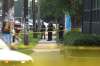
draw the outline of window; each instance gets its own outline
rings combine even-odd
[[[97,8],[100,8],[100,0],[97,0]]]

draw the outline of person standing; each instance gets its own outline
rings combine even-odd
[[[46,27],[42,21],[41,30],[40,29],[41,33],[41,40],[42,38],[45,39],[45,35]]]
[[[48,25],[48,41],[51,41],[52,39],[52,37],[53,25],[54,24],[50,23]]]
[[[11,21],[6,20],[3,22],[2,33],[2,38],[5,43],[9,46],[11,46],[12,40],[12,35],[11,31],[13,27],[13,22]]]
[[[64,25],[63,24],[59,24],[59,40],[61,40],[62,42],[64,35]]]
[[[19,38],[18,37],[21,30],[21,23],[18,22],[17,24],[15,21],[14,26],[14,31],[13,42],[15,42],[15,40],[19,40]]]
[[[19,34],[21,30],[21,23],[16,23],[15,21],[14,26],[12,34],[13,32],[13,41],[12,39],[11,49],[17,49],[19,41]]]

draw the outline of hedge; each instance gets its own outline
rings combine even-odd
[[[64,38],[64,44],[67,45],[80,46],[100,46],[100,35],[92,34],[87,34],[79,32],[68,32],[70,33],[65,33]]]

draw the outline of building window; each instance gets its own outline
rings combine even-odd
[[[97,0],[97,8],[99,8],[100,10],[100,0]]]

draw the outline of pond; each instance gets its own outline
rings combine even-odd
[[[33,63],[29,62],[25,63],[17,62],[10,62],[6,64],[4,62],[0,62],[0,66],[99,66],[100,64],[100,50],[98,49],[94,50],[84,49],[65,49],[64,51],[58,52],[35,52],[32,54],[31,55],[34,61]]]

